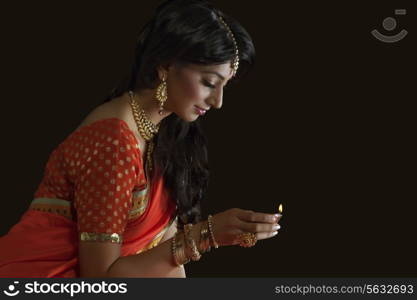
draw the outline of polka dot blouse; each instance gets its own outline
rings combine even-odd
[[[138,213],[132,216],[132,208],[138,208],[138,204],[143,203],[144,193],[136,194],[141,199],[135,199],[133,189],[146,191],[146,181],[142,166],[143,166],[136,138],[126,123],[122,120],[113,118],[98,121],[82,127],[75,131],[53,151],[46,165],[44,177],[35,195],[35,199],[52,202],[61,209],[61,214],[66,214],[76,220],[80,241],[106,241],[118,243],[122,242],[124,229],[130,219],[137,217]],[[71,204],[67,212],[60,202]],[[135,210],[140,213],[140,209]]]

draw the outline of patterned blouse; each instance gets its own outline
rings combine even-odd
[[[80,240],[85,241],[95,240],[122,243],[124,230],[128,223],[138,218],[146,209],[148,185],[143,168],[142,158],[140,154],[137,139],[124,121],[116,118],[109,118],[100,120],[82,127],[75,131],[52,152],[46,166],[44,176],[34,196],[30,209],[57,213],[76,221]]]

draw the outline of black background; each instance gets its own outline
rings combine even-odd
[[[213,1],[219,9],[236,18],[251,34],[257,51],[256,66],[240,84],[225,92],[223,108],[204,117],[204,127],[209,139],[210,171],[210,188],[204,214],[215,213],[234,207],[274,213],[281,202],[285,205],[280,234],[271,239],[259,241],[254,248],[224,247],[206,254],[199,262],[185,265],[188,277],[389,276],[416,276],[415,147],[415,91],[416,11],[411,9],[411,1],[265,1]],[[2,88],[1,117],[2,139],[2,200],[0,236],[5,234],[27,208],[42,177],[44,167],[51,152],[109,92],[130,67],[137,34],[161,1],[99,1],[20,2],[2,2],[0,22],[2,42],[0,49]],[[410,32],[405,39],[395,44],[381,43],[369,33],[375,28],[384,34],[394,34],[405,28]],[[391,33],[382,29],[382,19],[396,17],[399,26]],[[394,9],[407,8],[407,16],[394,16]]]

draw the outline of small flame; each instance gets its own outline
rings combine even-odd
[[[283,209],[283,208],[282,204],[280,204],[278,209],[279,213],[282,213]]]

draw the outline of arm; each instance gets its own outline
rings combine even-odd
[[[179,267],[175,265],[170,249],[170,238],[158,246],[139,254],[121,258],[121,246],[120,241],[126,228],[133,197],[132,192],[136,182],[144,177],[135,162],[138,155],[130,138],[121,127],[121,124],[113,119],[109,119],[102,123],[92,126],[80,133],[85,136],[78,141],[73,143],[73,151],[67,156],[68,165],[73,165],[74,187],[74,206],[76,210],[78,234],[80,238],[79,247],[79,262],[80,276],[85,277],[161,277],[178,276]],[[102,137],[107,137],[104,141]]]
[[[185,272],[183,266],[177,267],[173,260],[171,247],[172,237],[144,252],[134,255],[120,257],[120,244],[97,242],[80,242],[79,252],[80,258],[80,273],[81,277],[131,277],[135,278],[156,277],[185,277]],[[195,240],[198,242],[201,222],[194,225],[192,233]],[[167,234],[167,238],[176,233],[171,227]]]
[[[166,241],[172,239],[177,231],[177,221],[176,221],[172,223],[170,227],[164,235],[159,244],[161,244]],[[186,278],[186,275],[185,270],[183,265],[177,268],[175,274],[169,274],[168,278],[169,277],[184,278]],[[169,241],[172,242],[172,241],[173,240]]]

